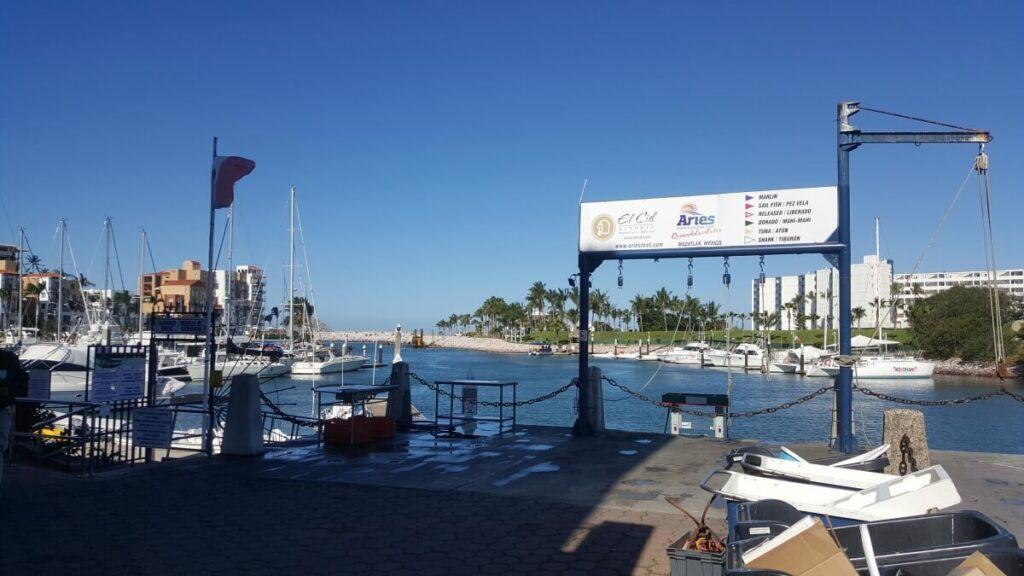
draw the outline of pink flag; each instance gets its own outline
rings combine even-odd
[[[232,205],[234,192],[234,183],[250,173],[255,167],[255,162],[245,158],[234,156],[216,156],[214,160],[213,195],[213,209],[228,207]]]

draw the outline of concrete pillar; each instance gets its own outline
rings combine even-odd
[[[392,368],[390,384],[399,388],[389,392],[386,409],[386,415],[394,419],[398,430],[409,430],[412,425],[412,414],[410,388],[409,368],[407,363],[399,361],[392,364]]]
[[[222,442],[221,453],[228,455],[263,455],[264,449],[261,409],[261,403],[258,377],[254,374],[245,374],[232,377],[226,422]]]
[[[596,433],[604,432],[605,428],[603,397],[603,385],[600,368],[591,366],[589,370],[588,403],[588,418],[591,423],[591,429]]]
[[[907,409],[892,409],[884,411],[883,426],[883,442],[890,445],[888,456],[890,463],[885,469],[885,473],[905,475],[931,466],[925,426],[924,414],[920,411]]]

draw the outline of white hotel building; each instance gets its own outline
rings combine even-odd
[[[908,326],[905,309],[898,307],[894,312],[888,303],[893,299],[894,284],[898,291],[895,297],[906,304],[956,286],[986,286],[988,275],[985,271],[951,272],[933,272],[912,274],[894,274],[892,260],[879,260],[875,255],[864,256],[862,263],[851,265],[851,309],[862,308],[865,314],[860,322],[854,321],[854,326],[875,327],[877,311],[879,324],[884,328],[900,328]],[[818,329],[827,325],[833,329],[838,327],[838,270],[830,267],[805,274],[767,278],[761,287],[756,277],[751,283],[751,311],[756,318],[762,311],[775,315],[775,322],[769,329],[786,330],[803,328]],[[997,284],[1003,291],[1018,299],[1024,297],[1024,269],[997,270]],[[803,296],[791,310],[786,307],[798,294]],[[877,282],[877,298],[884,304],[876,311],[876,278]],[[753,317],[749,322],[751,328],[757,327]],[[800,325],[797,318],[804,315],[804,323]]]

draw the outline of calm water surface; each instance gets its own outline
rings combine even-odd
[[[567,383],[577,372],[577,357],[537,357],[444,349],[415,350],[403,347],[402,355],[412,371],[428,381],[467,378],[517,381],[519,400],[540,396]],[[985,401],[946,407],[923,407],[930,446],[937,449],[1015,453],[1024,453],[1024,404],[1002,396]],[[693,392],[724,393],[728,384],[725,369],[700,368],[652,362],[594,359],[592,364],[600,367],[605,375],[656,400],[665,392]],[[736,438],[753,438],[776,443],[819,442],[828,440],[831,394],[827,393],[800,406],[771,414],[734,420],[730,435]],[[829,379],[776,374],[768,375],[733,372],[733,411],[745,411],[782,403],[831,384]],[[865,381],[864,385],[878,391],[906,398],[934,400],[971,396],[996,389],[999,382],[991,379],[952,378],[940,377],[933,380]],[[666,421],[666,410],[635,399],[605,384],[605,415],[607,427],[632,431],[663,432]],[[270,396],[290,412],[309,416],[312,411],[312,383],[341,383],[342,375],[315,378],[283,378],[264,385],[265,390],[295,387]],[[548,401],[521,408],[516,415],[520,423],[571,427],[574,420],[575,395],[571,390]],[[857,439],[864,446],[880,444],[882,410],[899,406],[854,392],[854,416]],[[434,416],[434,392],[413,382],[412,401],[428,417]],[[346,384],[370,384],[374,377],[369,369],[343,375]],[[710,419],[686,417],[692,422],[694,433],[709,431]],[[380,382],[390,371],[390,367],[377,370],[376,381]],[[490,390],[480,389],[480,399],[492,399]],[[1024,393],[1024,386],[1017,383],[1011,385],[1013,392]],[[391,348],[384,350],[385,361],[390,363]]]

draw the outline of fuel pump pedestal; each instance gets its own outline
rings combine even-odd
[[[668,405],[670,428],[671,434],[677,435],[684,429],[682,407],[687,406],[709,406],[714,408],[714,412],[706,414],[712,418],[712,424],[711,428],[714,432],[714,437],[722,439],[727,438],[727,421],[726,417],[730,400],[726,394],[711,394],[679,392],[681,393],[667,393],[662,395],[662,403]]]

